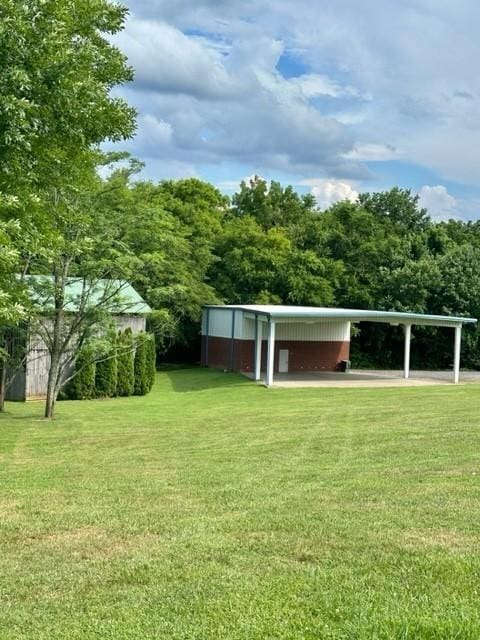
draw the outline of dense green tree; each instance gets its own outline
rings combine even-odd
[[[279,227],[273,227],[265,231],[259,223],[251,216],[232,217],[224,226],[223,232],[218,240],[214,251],[220,260],[214,263],[210,273],[212,282],[222,298],[231,303],[261,302],[322,305],[332,303],[334,286],[342,271],[342,265],[327,258],[321,258],[312,251],[300,251],[289,238],[286,229]]]
[[[469,244],[460,244],[438,258],[437,262],[440,273],[440,278],[436,287],[432,287],[432,307],[436,313],[468,316],[480,319],[480,247]],[[478,325],[465,327],[463,331],[462,350],[462,360],[465,365],[474,368],[480,368],[480,329]]]
[[[123,100],[110,94],[112,87],[130,80],[133,74],[123,55],[112,43],[111,36],[123,28],[127,10],[115,2],[108,0],[30,0],[24,3],[13,0],[0,0],[0,193],[23,197],[28,193],[38,198],[38,191],[55,188],[68,183],[71,176],[84,161],[84,153],[107,139],[118,141],[132,134],[134,129],[134,112]]]
[[[256,175],[248,184],[242,180],[239,192],[234,195],[232,201],[232,214],[239,217],[252,216],[265,230],[274,227],[283,227],[294,226],[302,222],[303,218],[310,218],[309,214],[315,209],[315,199],[311,194],[299,195],[291,186],[283,187],[278,182],[272,181],[269,186],[266,181]]]
[[[388,233],[387,229],[378,220],[375,215],[365,209],[361,205],[348,202],[340,202],[319,216],[323,227],[322,245],[316,249],[321,253],[328,255],[331,259],[344,265],[344,270],[334,294],[338,304],[347,307],[373,308],[379,297],[379,283],[382,267],[390,268],[401,263],[402,238]]]
[[[155,334],[149,333],[149,339],[147,342],[147,354],[146,358],[147,362],[147,375],[148,391],[150,391],[154,385],[156,374],[156,360],[157,358],[155,340]]]
[[[375,215],[378,219],[384,223],[388,223],[398,231],[417,231],[425,229],[430,223],[427,210],[419,206],[419,196],[412,194],[411,190],[395,187],[390,190],[382,192],[363,193],[359,195],[358,201],[361,207]]]
[[[227,201],[214,187],[195,179],[162,182],[157,185],[147,182],[132,182],[132,177],[139,167],[134,163],[129,167],[112,173],[104,186],[104,193],[99,201],[103,214],[102,221],[96,220],[116,235],[116,239],[141,261],[143,267],[132,275],[132,283],[158,313],[152,319],[152,325],[158,338],[159,346],[165,348],[173,341],[187,342],[193,333],[197,333],[203,303],[221,301],[208,278],[209,268],[217,259],[213,252],[214,242],[220,233]]]
[[[123,55],[112,43],[112,35],[122,30],[127,10],[117,3],[106,0],[59,0],[55,2],[0,0],[0,212],[4,220],[17,219],[33,241],[22,249],[18,271],[25,274],[28,270],[50,275],[51,322],[46,340],[51,359],[45,415],[52,418],[57,396],[74,353],[87,338],[88,327],[96,323],[94,309],[80,310],[76,317],[82,319],[81,329],[76,322],[66,322],[65,305],[65,288],[71,275],[80,275],[91,288],[94,279],[112,272],[114,251],[107,234],[100,243],[92,229],[93,207],[85,195],[94,193],[100,144],[107,140],[118,141],[130,137],[135,129],[134,111],[122,100],[112,95],[112,87],[131,80],[133,73]],[[95,270],[92,266],[94,253],[103,255],[102,264]],[[123,260],[123,253],[116,251],[116,260]]]
[[[15,323],[25,316],[25,307],[19,300],[20,294],[18,278],[16,276],[16,270],[20,261],[19,240],[22,231],[18,222],[14,220],[4,221],[0,220],[0,325]]]

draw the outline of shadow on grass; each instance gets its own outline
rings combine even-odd
[[[221,388],[227,388],[252,385],[252,381],[240,374],[231,372],[225,372],[198,366],[189,368],[183,367],[179,367],[175,368],[171,367],[159,369],[166,373],[174,391],[180,393],[210,390]]]
[[[44,420],[43,411],[44,413],[44,408],[43,404],[39,403],[34,407],[29,406],[29,408],[39,409],[34,413],[17,413],[14,408],[18,406],[21,412],[26,403],[14,402],[8,402],[6,411],[0,413],[0,425],[17,421],[23,421],[23,422],[40,419]]]

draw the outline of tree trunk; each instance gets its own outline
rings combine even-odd
[[[51,392],[50,388],[47,394],[47,398],[45,408],[45,412],[44,417],[50,419],[54,418],[55,402],[56,402],[55,398],[55,394]]]
[[[0,365],[0,412],[4,412],[5,408],[6,384],[6,374],[7,370],[5,360]]]
[[[48,377],[47,391],[47,395],[45,407],[45,418],[53,418],[59,388],[58,381],[60,376],[62,353],[62,333],[64,317],[64,305],[66,278],[68,271],[68,262],[62,265],[62,272],[60,276],[56,271],[54,274],[54,306],[53,329],[50,351],[50,365]]]
[[[59,364],[59,359],[58,354],[52,353],[51,356],[51,365],[49,371],[47,389],[47,394],[44,418],[53,418],[54,416],[55,405],[57,397],[57,383]]]

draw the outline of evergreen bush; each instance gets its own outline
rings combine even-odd
[[[145,395],[149,390],[149,374],[147,364],[148,346],[149,338],[148,334],[141,332],[136,337],[136,348],[134,360],[134,374],[135,378],[134,389],[134,395]]]
[[[156,349],[155,338],[154,334],[148,334],[149,339],[147,343],[147,360],[146,367],[147,365],[148,385],[148,391],[150,391],[154,385],[156,373]]]
[[[75,375],[67,384],[65,388],[65,396],[70,399],[80,400],[93,398],[95,395],[95,387],[96,367],[91,348],[86,347],[79,350],[75,362]]]
[[[133,394],[135,382],[134,371],[134,341],[131,329],[127,328],[123,333],[119,331],[117,349],[118,354],[117,359],[117,396],[129,396]]]
[[[96,364],[95,387],[95,395],[98,397],[114,397],[117,393],[118,365],[116,350],[116,343],[110,352],[105,355],[107,359],[98,361]]]

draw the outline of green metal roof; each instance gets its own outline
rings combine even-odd
[[[329,321],[342,320],[354,322],[368,321],[395,324],[417,324],[441,326],[451,326],[478,322],[475,318],[456,316],[450,316],[389,311],[349,309],[321,307],[288,306],[280,305],[206,305],[205,308],[230,309],[236,309],[255,314],[260,314],[274,319],[285,320],[302,320],[315,319]]]
[[[79,302],[82,296],[87,296],[87,303],[90,307],[100,304],[111,313],[118,315],[146,314],[152,311],[149,306],[132,286],[127,281],[112,279],[102,279],[91,282],[86,279],[78,277],[69,277],[65,289],[65,311],[75,313],[78,309]],[[53,277],[44,275],[26,275],[26,282],[33,302],[46,310],[53,307]]]

